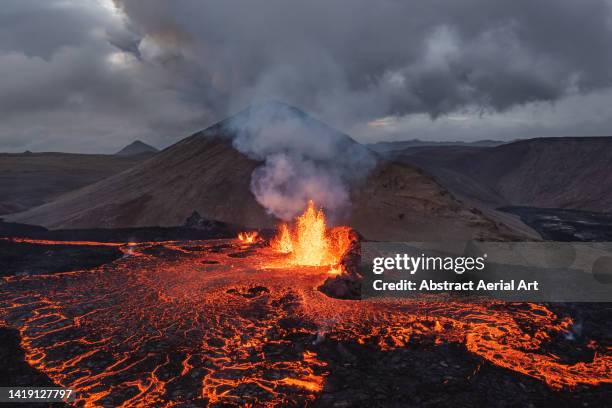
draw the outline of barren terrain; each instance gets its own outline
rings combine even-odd
[[[549,138],[529,139],[493,147],[446,146],[414,148],[398,153],[397,158],[402,161],[422,168],[458,197],[481,202],[490,207],[511,206],[522,206],[546,208],[560,208],[604,212],[612,212],[612,193],[609,187],[612,183],[612,176],[608,170],[612,161],[612,137],[565,137],[561,138]]]
[[[149,155],[125,156],[57,153],[32,153],[14,154],[2,153],[0,157],[0,215],[23,211],[53,200],[65,193],[93,183],[122,171],[137,164],[150,157]]]
[[[603,305],[579,308],[485,301],[468,303],[443,297],[421,301],[349,301],[330,298],[316,289],[329,277],[327,267],[288,267],[283,256],[262,242],[246,245],[235,239],[221,240],[126,244],[96,243],[120,249],[124,257],[98,267],[51,275],[5,278],[0,285],[0,322],[18,330],[26,361],[57,384],[77,389],[79,405],[128,406],[246,406],[305,406],[428,406],[441,404],[502,406],[506,400],[520,405],[567,406],[600,405],[611,397],[612,363],[609,346],[609,330],[599,322],[607,311]],[[32,240],[29,244],[53,246],[66,243]],[[574,331],[575,318],[580,320],[581,334]]]

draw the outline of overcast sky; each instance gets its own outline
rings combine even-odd
[[[308,0],[235,0],[213,1],[189,0],[3,0],[0,10],[0,152],[38,151],[113,152],[137,138],[162,148],[221,119],[255,101],[270,99],[282,100],[299,107],[364,142],[407,139],[440,140],[512,139],[541,136],[612,135],[612,4],[610,0]]]

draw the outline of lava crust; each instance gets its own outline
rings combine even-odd
[[[435,394],[456,392],[457,401],[466,401],[464,391],[472,384],[480,384],[489,376],[520,385],[527,393],[537,389],[546,402],[583,392],[596,392],[596,402],[609,397],[612,367],[611,349],[591,338],[580,343],[588,345],[587,355],[571,361],[555,353],[554,343],[566,342],[573,325],[571,318],[542,305],[483,301],[476,303],[448,299],[368,301],[334,299],[317,290],[329,275],[326,267],[287,266],[282,255],[265,246],[250,246],[230,239],[222,240],[118,244],[123,256],[111,263],[88,269],[49,275],[5,277],[0,284],[0,324],[18,330],[26,361],[59,385],[76,389],[79,406],[286,406],[318,405],[322,406],[401,405],[408,400],[391,403],[393,396],[404,396],[401,386],[415,381],[410,373],[422,373],[421,390],[410,401],[412,406],[424,405],[423,396],[443,385]],[[485,401],[481,392],[480,401],[496,406],[496,394]],[[516,387],[507,386],[507,392],[518,393]],[[363,367],[368,360],[372,370]]]

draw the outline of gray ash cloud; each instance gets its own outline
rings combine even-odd
[[[276,98],[313,112],[344,129],[385,116],[425,114],[435,118],[466,110],[493,114],[536,102],[559,102],[570,96],[608,91],[611,84],[612,50],[607,43],[612,33],[611,5],[608,0],[491,1],[487,0],[378,1],[352,0],[293,2],[270,0],[207,2],[189,0],[165,1],[115,0],[113,10],[110,2],[7,0],[0,12],[0,118],[0,150],[28,147],[36,149],[72,146],[73,150],[92,148],[113,150],[128,138],[140,138],[157,145],[166,145],[190,131],[199,129],[258,100]],[[612,123],[608,115],[603,122]]]

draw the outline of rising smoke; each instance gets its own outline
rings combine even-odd
[[[305,208],[307,201],[311,199],[328,210],[332,216],[347,208],[350,204],[350,187],[361,181],[375,165],[375,158],[369,151],[345,135],[308,116],[300,110],[285,104],[276,102],[268,102],[251,107],[232,118],[227,125],[227,133],[233,135],[233,143],[234,147],[251,158],[265,162],[252,173],[251,190],[259,203],[271,214],[283,220],[291,219]]]

